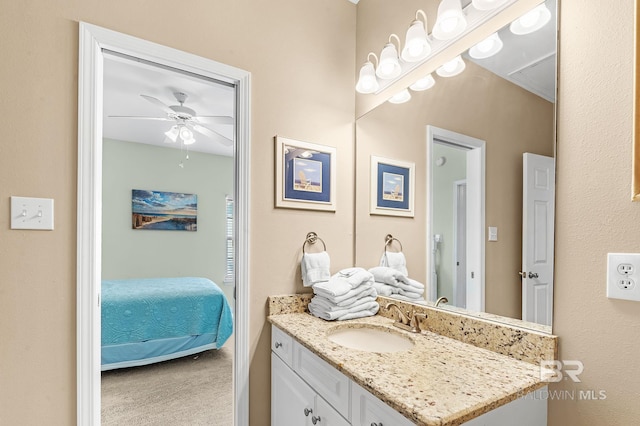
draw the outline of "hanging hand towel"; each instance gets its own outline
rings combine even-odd
[[[391,268],[398,271],[408,277],[408,271],[406,265],[406,260],[404,254],[401,252],[391,252],[385,251],[382,256],[380,262],[380,266],[390,267]]]
[[[321,282],[325,282],[329,280],[331,276],[330,271],[330,259],[328,254],[325,250],[319,253],[304,253],[301,262],[301,273],[304,287],[309,287]]]

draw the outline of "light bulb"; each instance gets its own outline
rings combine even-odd
[[[366,94],[373,93],[379,89],[379,85],[375,75],[375,70],[373,64],[370,62],[366,62],[362,67],[359,75],[359,79],[356,85],[356,91],[360,93]]]
[[[447,62],[437,69],[436,72],[439,76],[444,77],[452,77],[461,73],[465,69],[466,65],[462,59],[460,55]]]
[[[551,13],[544,3],[543,3],[521,16],[510,24],[510,28],[511,32],[517,35],[522,35],[531,33],[541,28],[547,24],[551,18]]]
[[[403,60],[407,62],[417,62],[427,57],[431,52],[431,47],[427,39],[423,21],[415,20],[411,25],[407,31],[405,41],[405,45],[401,55]]]
[[[388,100],[391,103],[395,104],[399,104],[407,102],[411,99],[411,95],[407,89],[405,89],[393,96]]]
[[[500,51],[503,47],[503,43],[498,34],[494,33],[485,39],[474,46],[469,50],[469,54],[472,58],[477,59],[482,59],[490,57],[494,55]]]
[[[440,24],[441,29],[446,33],[449,33],[453,31],[456,27],[458,22],[458,18],[454,17],[450,17],[450,18],[443,19]]]
[[[412,89],[410,90],[417,91],[423,91],[429,89],[435,85],[435,81],[431,74],[428,74],[428,75],[418,80],[408,88]]]
[[[385,79],[391,79],[395,78],[399,76],[401,72],[401,68],[398,61],[398,54],[395,45],[391,43],[387,43],[383,49],[380,56],[380,61],[378,67],[376,71],[376,75],[380,78]]]
[[[191,130],[184,126],[183,125],[180,129],[179,133],[180,137],[183,141],[185,141],[193,139],[193,134],[191,131]]]
[[[436,22],[432,31],[432,36],[439,40],[449,40],[463,33],[467,26],[467,22],[464,13],[463,13],[460,0],[442,0],[438,8],[438,14]]]

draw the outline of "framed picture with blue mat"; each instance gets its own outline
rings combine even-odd
[[[276,207],[328,211],[336,211],[336,148],[328,146],[285,138],[276,135],[275,142],[276,176],[276,196],[275,203]]]
[[[415,164],[408,162],[384,158],[371,155],[370,214],[377,215],[384,215],[414,217],[414,184]]]

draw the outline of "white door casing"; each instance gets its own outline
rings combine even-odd
[[[455,181],[453,185],[454,213],[454,246],[453,269],[454,273],[453,278],[453,305],[462,308],[466,308],[466,293],[467,283],[466,278],[467,274],[466,249],[467,235],[466,237],[467,220],[466,185],[466,179]]]
[[[553,302],[554,248],[555,177],[555,158],[528,153],[523,153],[523,236],[522,259],[522,319],[528,321],[550,326],[552,322]]]
[[[215,61],[89,24],[81,22],[79,29],[78,137],[77,260],[77,425],[100,425],[100,306],[102,201],[102,155],[103,49],[113,52],[230,83],[235,86],[237,102],[235,158],[236,242],[236,284],[234,384],[235,401],[234,414],[235,426],[248,426],[249,324],[248,310],[249,254],[250,115],[250,73]]]

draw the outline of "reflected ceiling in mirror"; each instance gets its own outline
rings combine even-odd
[[[402,241],[410,277],[432,286],[427,272],[431,261],[432,239],[427,233],[427,184],[428,164],[426,144],[426,126],[430,125],[486,141],[486,195],[485,208],[486,226],[498,227],[499,241],[485,242],[485,312],[475,314],[495,320],[527,326],[520,321],[522,310],[522,284],[518,275],[522,260],[522,217],[523,153],[528,152],[553,157],[555,150],[555,0],[551,0],[548,7],[553,7],[553,18],[548,25],[553,28],[546,32],[550,40],[544,43],[553,47],[551,55],[547,51],[523,64],[512,59],[509,72],[512,76],[528,64],[534,67],[553,56],[552,73],[537,73],[536,77],[543,80],[551,78],[551,85],[535,85],[547,88],[533,93],[532,88],[504,78],[489,70],[490,66],[471,61],[466,52],[462,55],[467,63],[465,70],[456,77],[442,78],[434,74],[435,84],[428,90],[412,93],[410,102],[398,105],[385,102],[356,120],[356,264],[366,267],[376,266],[380,260],[385,235],[390,234]],[[405,218],[371,215],[368,208],[369,201],[370,159],[372,155],[415,163],[415,218]],[[398,5],[376,0],[367,0],[358,4],[358,42],[372,38],[371,32],[377,32],[380,37],[397,30],[380,26],[389,15],[398,15]],[[419,2],[410,2],[406,14],[413,13]],[[536,74],[524,72],[525,77]],[[530,328],[541,329],[536,324]],[[520,58],[525,57],[520,49]],[[550,332],[550,327],[542,328]]]

